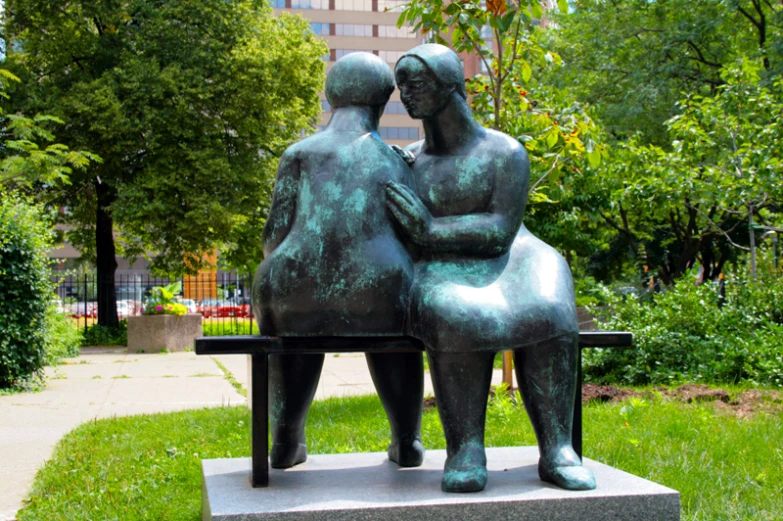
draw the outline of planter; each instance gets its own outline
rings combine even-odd
[[[128,316],[128,353],[143,352],[160,352],[161,350],[176,351],[193,350],[195,338],[202,336],[202,318],[200,314],[190,314],[181,316],[171,315]]]

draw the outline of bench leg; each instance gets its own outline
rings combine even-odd
[[[582,350],[580,346],[577,356],[577,379],[575,393],[574,413],[572,431],[572,442],[574,450],[579,457],[582,458],[582,441],[583,437],[582,428],[582,386],[583,382],[582,361]]]
[[[255,488],[267,487],[269,482],[268,441],[268,353],[260,353],[251,356],[251,369],[252,381],[251,385],[252,399],[251,439],[252,453],[251,484]]]

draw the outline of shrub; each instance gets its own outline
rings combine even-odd
[[[0,388],[9,388],[35,380],[40,380],[42,368],[47,360],[47,348],[53,347],[49,330],[55,324],[47,318],[53,287],[49,274],[47,252],[52,245],[51,222],[48,214],[40,208],[17,196],[3,193],[0,202]]]
[[[588,380],[601,383],[615,382],[635,385],[669,383],[681,381],[723,383],[745,382],[783,387],[783,282],[773,275],[761,275],[755,279],[740,274],[727,283],[725,301],[721,302],[717,284],[695,285],[692,278],[684,277],[667,291],[655,294],[645,302],[634,296],[623,298],[604,292],[610,308],[595,310],[605,329],[628,330],[634,333],[635,344],[632,349],[587,350],[584,354],[584,369]]]
[[[50,304],[46,314],[47,331],[46,348],[46,364],[57,364],[61,359],[78,356],[82,342],[82,334],[80,329],[73,326],[70,317],[58,311],[56,306]]]
[[[115,326],[106,326],[98,324],[91,325],[86,329],[82,343],[83,346],[127,346],[127,320],[123,319]]]

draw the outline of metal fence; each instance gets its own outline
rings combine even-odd
[[[142,314],[142,310],[154,287],[165,286],[177,281],[181,282],[182,292],[176,299],[188,308],[188,312],[203,315],[204,335],[247,334],[257,333],[250,299],[251,279],[243,277],[236,273],[222,272],[205,272],[197,275],[174,279],[152,277],[148,274],[128,274],[116,275],[114,279],[115,298],[118,318],[122,320],[130,316]],[[97,321],[101,299],[97,298],[110,290],[110,284],[94,275],[77,275],[54,272],[53,279],[56,284],[56,304],[62,312],[72,317],[74,326],[86,329]]]

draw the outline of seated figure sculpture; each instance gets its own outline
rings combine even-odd
[[[411,290],[407,333],[421,340],[426,346],[439,411],[447,442],[447,456],[442,483],[443,491],[464,492],[483,490],[487,480],[484,434],[485,414],[495,352],[513,349],[520,391],[538,440],[540,455],[538,470],[540,478],[567,489],[580,490],[596,488],[594,478],[573,449],[571,437],[577,375],[578,333],[573,285],[568,265],[555,250],[531,234],[523,224],[530,172],[526,150],[516,139],[478,125],[468,105],[462,64],[455,53],[442,45],[424,44],[409,51],[398,61],[395,73],[403,104],[411,117],[423,120],[425,139],[407,148],[416,158],[413,169],[415,191],[402,183],[390,182],[387,191],[387,205],[410,239],[421,251]]]
[[[253,304],[262,335],[290,337],[369,336],[403,336],[408,295],[414,270],[412,261],[383,202],[387,182],[412,186],[410,167],[377,134],[379,120],[394,88],[394,76],[386,63],[371,53],[352,53],[335,62],[326,79],[326,96],[334,111],[326,129],[289,147],[280,159],[270,213],[263,232],[264,261],[259,266],[253,284]],[[305,421],[323,367],[324,355],[270,355],[270,419],[273,443],[269,461],[274,468],[287,468],[306,460]],[[425,453],[420,438],[423,391],[423,362],[421,353],[367,353],[367,359],[373,381],[389,418],[393,435],[388,457],[402,466],[419,466]]]

